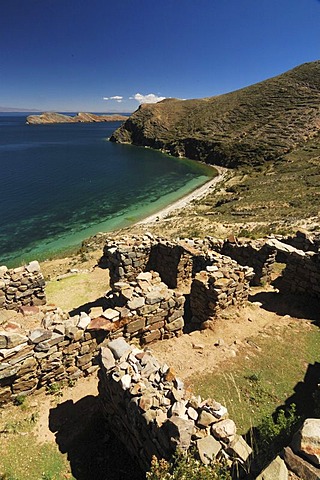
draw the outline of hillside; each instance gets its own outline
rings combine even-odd
[[[267,160],[276,160],[302,146],[307,141],[317,136],[320,129],[320,61],[304,64],[278,76],[231,93],[209,98],[188,100],[167,99],[156,104],[144,104],[111,136],[111,141],[141,145],[163,150],[175,156],[183,156],[213,164],[231,167],[245,164],[258,165]]]

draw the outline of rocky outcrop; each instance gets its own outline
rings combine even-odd
[[[267,160],[276,160],[315,136],[320,130],[320,115],[318,106],[320,99],[320,61],[302,65],[279,76],[237,91],[223,95],[201,99],[186,100],[168,99],[155,104],[144,104],[111,136],[111,141],[146,146],[165,151],[175,156],[186,157],[212,164],[234,167],[240,164],[258,165]]]
[[[46,112],[39,115],[31,115],[26,118],[26,123],[35,125],[42,124],[70,123],[81,123],[104,122],[116,122],[123,121],[127,120],[127,116],[115,114],[111,115],[100,115],[89,113],[80,112],[74,116],[71,116],[58,113],[50,112]]]

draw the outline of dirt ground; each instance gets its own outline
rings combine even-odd
[[[205,372],[227,368],[231,361],[235,360],[239,351],[245,349],[247,355],[256,354],[259,348],[252,339],[258,335],[267,335],[269,329],[276,329],[279,335],[290,323],[306,318],[314,320],[319,315],[315,305],[305,316],[305,309],[301,310],[294,300],[279,299],[275,291],[270,287],[265,290],[258,288],[251,289],[250,302],[244,307],[239,309],[234,307],[222,312],[219,318],[215,321],[213,330],[193,331],[187,334],[148,346],[154,355],[171,366],[188,385],[192,378]],[[48,395],[44,392],[34,395],[29,401],[39,418],[33,431],[38,442],[57,443],[61,451],[65,448],[63,441],[69,445],[77,432],[83,436],[87,428],[87,423],[97,412],[98,399],[97,376],[93,375],[88,378],[80,378],[72,388],[65,387],[56,396]],[[89,255],[84,262],[75,256],[67,259],[44,262],[41,266],[43,272],[48,281],[47,294],[49,303],[53,303],[69,311],[86,304],[93,303],[102,296],[109,286],[107,271],[97,266],[101,253],[97,251]],[[10,418],[17,407],[11,406],[0,410],[0,427]],[[108,439],[110,447],[116,441]],[[58,427],[54,425],[56,420]]]

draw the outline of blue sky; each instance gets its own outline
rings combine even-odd
[[[0,106],[62,111],[128,112],[136,109],[146,98],[152,101],[162,97],[194,98],[216,95],[237,89],[279,74],[302,63],[320,59],[320,0],[188,0],[81,0],[0,0]]]

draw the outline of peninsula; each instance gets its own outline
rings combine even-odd
[[[45,124],[68,123],[82,123],[105,122],[114,122],[123,121],[127,120],[127,116],[117,114],[107,115],[101,115],[90,113],[80,112],[73,116],[52,112],[46,112],[39,115],[31,115],[27,117],[26,122],[28,124]]]

